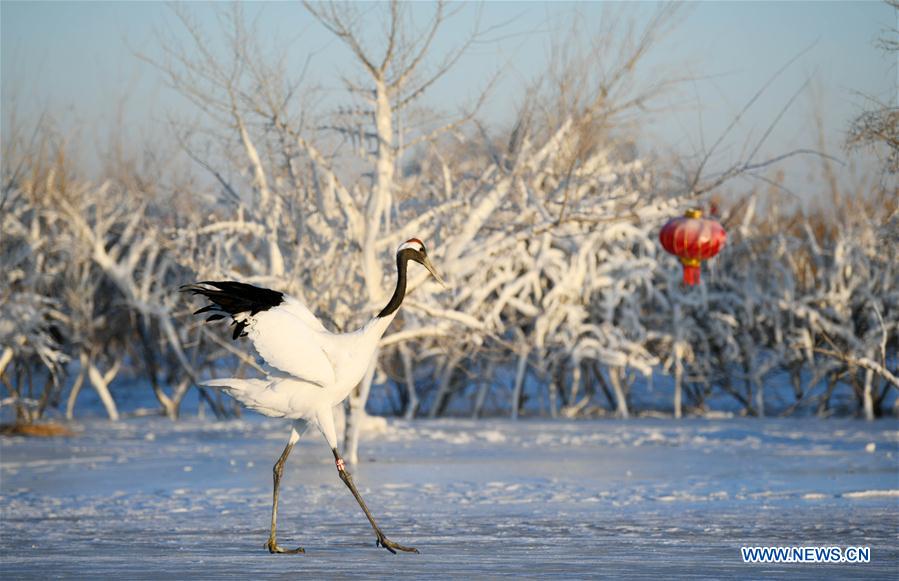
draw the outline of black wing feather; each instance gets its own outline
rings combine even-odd
[[[215,310],[219,310],[218,306],[214,304],[211,304],[194,311],[193,315],[198,315],[207,312]]]
[[[227,315],[233,317],[239,314],[247,313],[251,316],[279,305],[284,302],[283,293],[268,289],[234,281],[201,281],[196,283],[182,286],[179,290],[183,292],[189,292],[195,295],[202,295],[212,303],[194,311],[195,315],[209,312],[216,313],[207,318],[207,322],[223,318]],[[233,340],[248,334],[244,332],[246,321],[232,321],[236,326],[232,335]]]

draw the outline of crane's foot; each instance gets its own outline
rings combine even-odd
[[[269,552],[273,554],[298,554],[305,553],[304,548],[298,547],[295,549],[285,549],[281,547],[277,544],[275,540],[270,538],[265,545]]]
[[[419,554],[419,550],[413,547],[407,547],[394,542],[382,535],[378,535],[376,541],[376,545],[384,548],[394,554],[398,551],[400,551]]]

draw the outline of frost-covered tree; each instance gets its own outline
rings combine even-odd
[[[63,404],[68,417],[76,414],[79,393],[89,384],[97,391],[110,418],[120,414],[110,385],[136,376],[146,381],[159,403],[157,411],[175,419],[191,386],[230,365],[238,376],[261,370],[254,355],[214,327],[195,322],[175,289],[189,280],[234,279],[286,291],[302,299],[332,330],[348,331],[383,305],[391,249],[411,236],[423,238],[435,263],[452,285],[447,291],[413,276],[403,311],[380,343],[380,358],[351,398],[345,456],[355,459],[366,403],[388,404],[403,417],[535,413],[565,417],[600,414],[627,417],[646,412],[634,392],[660,374],[672,376],[674,416],[708,413],[711,398],[724,394],[748,414],[855,411],[870,418],[883,414],[897,383],[896,195],[882,187],[860,196],[834,195],[832,215],[790,212],[755,195],[720,205],[730,242],[695,289],[682,288],[677,260],[660,252],[656,237],[662,224],[690,206],[709,204],[708,194],[736,176],[755,175],[785,156],[757,159],[764,137],[721,173],[706,167],[724,136],[691,167],[642,156],[632,132],[674,78],[637,82],[644,57],[672,22],[672,7],[664,7],[640,27],[618,27],[621,21],[603,16],[597,35],[576,23],[552,51],[550,66],[522,91],[510,126],[489,125],[478,113],[492,78],[469,108],[451,115],[429,108],[428,96],[479,32],[440,53],[432,49],[457,7],[438,4],[420,9],[393,3],[366,7],[364,23],[356,5],[310,4],[310,21],[332,32],[352,57],[340,90],[319,102],[316,88],[233,5],[222,10],[222,34],[206,35],[184,7],[172,11],[184,35],[165,40],[156,63],[175,89],[194,104],[200,117],[171,126],[183,150],[212,187],[193,176],[173,184],[159,167],[145,169],[114,150],[100,179],[86,180],[63,147],[25,141],[16,131],[4,131],[0,296],[0,379],[20,419],[30,421]],[[794,385],[786,400],[770,384],[783,376]],[[219,400],[200,390],[200,398],[220,416],[226,411]]]
[[[25,192],[9,186],[10,176],[5,176],[6,186],[0,205],[2,212],[0,243],[0,256],[3,266],[0,282],[0,376],[10,396],[3,402],[14,405],[17,421],[32,421],[41,417],[58,390],[63,369],[69,358],[65,350],[60,332],[66,325],[66,318],[49,282],[62,266],[52,247],[52,236],[36,207],[28,200]],[[36,388],[35,381],[44,383]]]

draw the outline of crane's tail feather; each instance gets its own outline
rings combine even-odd
[[[210,322],[222,319],[230,315],[233,320],[232,325],[237,325],[232,336],[234,340],[247,334],[243,331],[247,324],[246,318],[279,305],[284,301],[284,293],[235,281],[200,281],[196,283],[180,286],[180,292],[189,292],[195,295],[200,294],[212,303],[197,310],[193,314],[213,313],[206,320]],[[247,316],[239,317],[246,312]]]
[[[200,384],[205,387],[220,389],[248,408],[270,417],[284,417],[284,413],[279,409],[278,394],[270,388],[272,379],[219,378],[206,381]]]
[[[204,387],[208,387],[222,389],[228,391],[236,391],[247,392],[260,391],[266,389],[270,383],[270,380],[262,379],[223,378],[211,379],[200,383]]]

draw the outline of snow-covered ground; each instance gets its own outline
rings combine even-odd
[[[263,549],[270,515],[271,467],[289,433],[282,422],[256,418],[229,421],[141,419],[112,423],[97,420],[83,423],[78,437],[63,439],[2,438],[0,574],[4,579],[35,577],[147,578],[382,577],[397,575],[427,578],[533,576],[640,578],[699,577],[898,578],[899,569],[899,422],[888,420],[870,423],[847,419],[757,420],[520,421],[442,421],[392,422],[389,430],[362,443],[362,464],[354,470],[359,487],[389,538],[421,549],[421,555],[393,555],[375,547],[373,535],[359,508],[337,477],[330,455],[317,433],[305,436],[287,463],[282,491],[279,540],[283,546],[304,545],[306,555],[271,555]],[[870,565],[745,565],[738,550],[745,545],[870,545]]]

